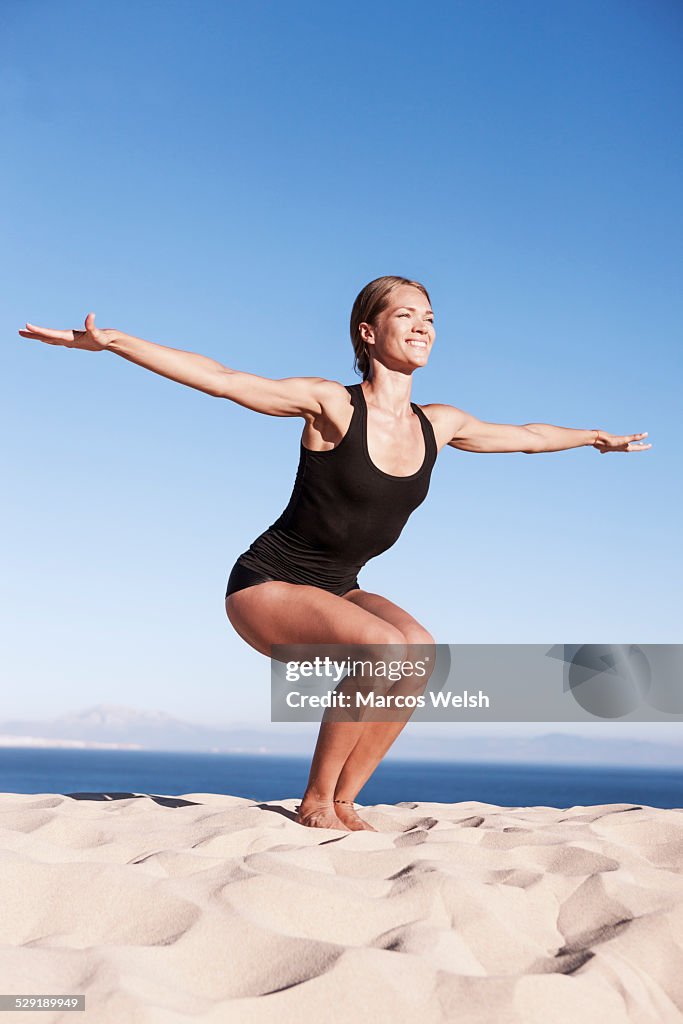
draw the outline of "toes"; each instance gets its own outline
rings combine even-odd
[[[350,830],[336,815],[323,811],[315,811],[297,819],[298,823],[308,827],[334,829],[344,831]]]
[[[359,816],[355,810],[348,809],[350,810],[342,812],[342,820],[348,824],[351,830],[358,830],[379,831]]]

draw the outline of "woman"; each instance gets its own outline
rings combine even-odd
[[[425,499],[436,455],[445,445],[471,452],[550,452],[591,445],[603,453],[641,451],[652,446],[641,442],[646,433],[618,437],[596,429],[574,429],[542,424],[510,425],[484,422],[451,405],[433,404],[421,407],[410,402],[412,373],[427,363],[435,338],[434,315],[426,288],[416,281],[388,275],[367,284],[355,299],[351,316],[351,336],[362,383],[349,386],[319,377],[270,379],[231,369],[207,357],[159,345],[113,330],[96,329],[94,313],[87,314],[84,331],[55,331],[27,323],[22,337],[92,351],[109,350],[139,365],[178,382],[268,415],[301,417],[304,421],[298,473],[290,502],[280,517],[239,557],[230,575],[226,595],[226,614],[238,634],[257,651],[270,656],[272,644],[433,645],[431,634],[413,616],[386,598],[360,588],[356,575],[365,562],[394,544],[412,511]],[[355,812],[354,799],[406,723],[323,721],[297,821],[307,826],[347,830],[374,829]]]

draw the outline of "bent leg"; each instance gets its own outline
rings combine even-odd
[[[272,645],[318,643],[353,645],[405,645],[405,637],[397,627],[359,604],[315,587],[270,581],[230,594],[226,601],[228,618],[240,636],[261,653],[270,656]],[[313,759],[307,787],[299,809],[299,822],[324,827],[345,828],[339,816],[351,817],[347,805],[333,804],[334,799],[349,799],[337,792],[339,775],[349,755],[370,723],[322,721]],[[354,819],[347,828],[370,827]]]
[[[339,798],[353,799],[368,780],[383,757],[407,723],[409,716],[401,721],[375,722],[365,723],[362,731],[358,735],[357,743],[349,753],[338,778],[336,789]],[[361,590],[354,590],[345,595],[344,599],[380,618],[400,630],[410,648],[409,660],[427,659],[428,671],[426,676],[421,678],[425,687],[435,663],[435,641],[431,634],[412,616],[402,608],[380,595]],[[394,689],[400,690],[402,685],[399,681]],[[338,810],[338,814],[344,821],[344,815]],[[344,805],[336,805],[343,810]]]

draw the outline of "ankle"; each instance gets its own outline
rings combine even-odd
[[[324,793],[317,790],[307,789],[302,799],[302,803],[311,804],[333,804],[333,793]]]

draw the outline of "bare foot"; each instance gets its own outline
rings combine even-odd
[[[349,827],[342,822],[335,812],[333,803],[329,801],[324,803],[305,802],[298,806],[296,822],[308,827],[334,829],[345,831],[351,831]]]
[[[336,814],[343,823],[352,831],[360,830],[379,831],[359,816],[355,810],[352,803],[344,803],[335,803]]]

